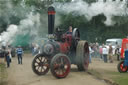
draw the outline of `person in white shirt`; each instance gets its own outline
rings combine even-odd
[[[108,59],[107,58],[108,54],[108,50],[107,47],[103,46],[103,54],[104,62],[107,63]]]
[[[91,60],[91,56],[94,51],[91,49],[91,46],[89,46],[89,63],[93,62]]]

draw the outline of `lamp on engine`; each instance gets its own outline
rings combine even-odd
[[[78,69],[78,70],[82,71],[86,71],[88,69],[89,61],[89,49],[88,42],[84,40],[80,40],[80,33],[78,29],[76,28],[74,28],[72,33],[66,33],[62,34],[62,32],[59,28],[55,30],[57,31],[55,32],[54,33],[54,28],[55,14],[55,10],[52,6],[48,8],[48,38],[47,42],[44,43],[41,47],[41,53],[35,56],[32,62],[32,68],[33,72],[37,74],[38,75],[45,75],[49,70],[50,69],[53,76],[57,78],[65,78],[69,73],[71,68],[71,64],[73,64],[77,65]]]

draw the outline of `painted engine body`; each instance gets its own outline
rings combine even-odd
[[[67,55],[73,50],[72,47],[73,43],[72,45],[73,41],[72,43],[72,35],[70,34],[64,34],[62,38],[62,41],[58,41],[54,39],[49,40],[46,42],[44,43],[46,44],[43,44],[41,52],[45,54],[50,56],[54,56],[55,54],[60,53],[67,54]]]

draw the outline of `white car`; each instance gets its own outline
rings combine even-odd
[[[118,38],[114,38],[112,39],[107,39],[106,41],[106,45],[108,49],[110,44],[111,45],[112,45],[113,50],[114,48],[113,53],[114,55],[115,53],[115,51],[117,45],[119,45],[120,49],[122,44],[122,39]]]

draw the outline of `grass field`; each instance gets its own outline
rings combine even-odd
[[[90,70],[88,71],[92,73],[91,74],[95,76],[96,78],[101,79],[108,79],[114,81],[110,84],[113,85],[128,85],[128,72],[124,73],[122,73],[111,71],[105,71],[104,69],[104,73],[99,73],[98,71],[94,70]]]
[[[93,60],[91,64],[90,65],[89,73],[98,79],[103,80],[110,84],[111,85],[128,85],[128,72],[124,73],[122,73],[118,72],[117,67],[117,66],[119,62],[120,61],[116,61],[115,59],[114,63],[111,63],[107,62],[109,63],[104,63],[104,62],[98,59],[94,58],[93,59]]]
[[[110,74],[111,76],[112,74],[111,79],[117,83],[117,84],[122,85],[128,85],[128,72],[126,73],[113,72],[110,72]]]

